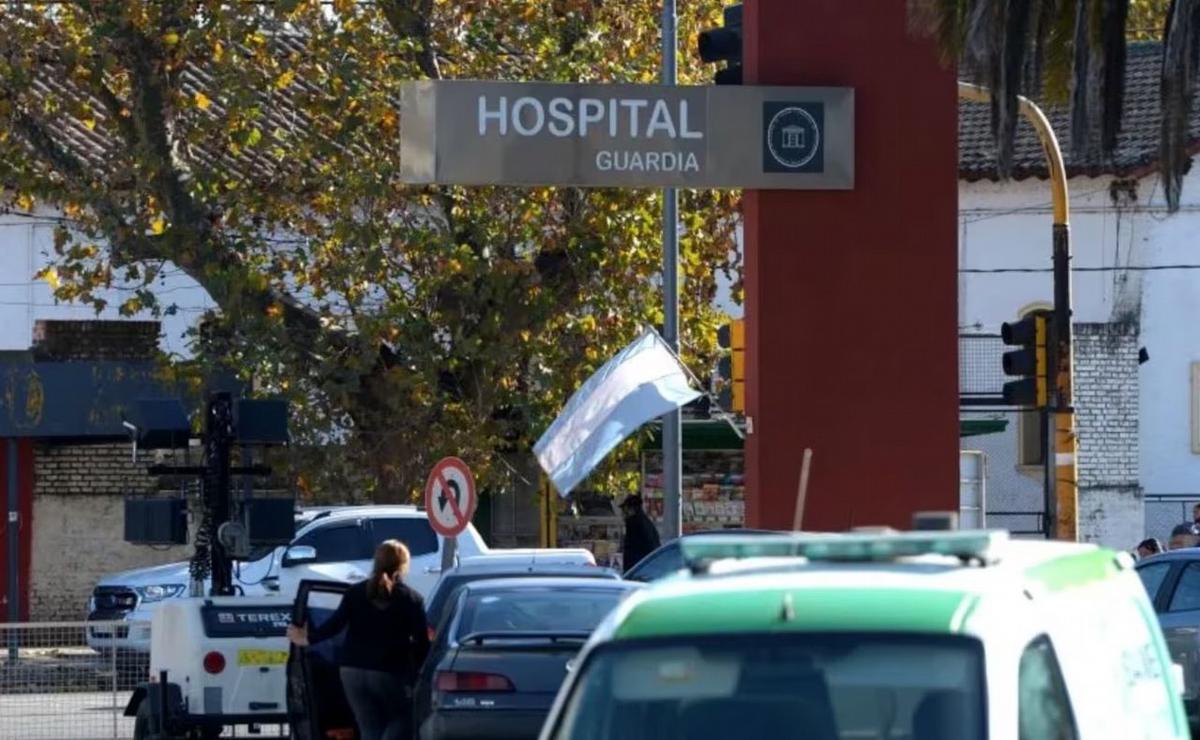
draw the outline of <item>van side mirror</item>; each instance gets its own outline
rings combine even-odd
[[[286,568],[307,563],[315,562],[317,558],[317,552],[314,547],[301,545],[297,545],[288,548],[284,553],[281,565]]]

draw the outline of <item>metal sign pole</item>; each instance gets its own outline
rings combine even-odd
[[[444,574],[453,568],[455,563],[457,552],[457,536],[444,538],[443,553],[442,552],[441,572]]]
[[[678,193],[673,187],[663,190],[663,245],[664,339],[675,353],[679,353],[678,304],[679,285],[678,266],[679,261],[677,224]],[[682,533],[682,489],[681,411],[676,409],[663,417],[663,489],[664,503],[662,533],[666,539],[678,538]],[[677,41],[675,0],[664,0],[662,14],[662,47],[663,58],[662,81],[664,85],[676,85],[676,47]]]

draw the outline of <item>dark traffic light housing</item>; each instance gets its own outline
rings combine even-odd
[[[1014,323],[1003,323],[1001,329],[1001,339],[1005,345],[1020,347],[1015,350],[1004,353],[1002,357],[1002,368],[1005,375],[1020,378],[1004,384],[1002,392],[1005,403],[1026,407],[1043,408],[1049,405],[1051,363],[1050,359],[1052,316],[1050,311],[1037,311]]]
[[[716,85],[742,85],[742,41],[743,37],[742,12],[743,7],[741,3],[725,7],[723,27],[705,30],[698,35],[698,50],[701,60],[706,63],[726,62],[726,67],[715,72],[714,81]]]

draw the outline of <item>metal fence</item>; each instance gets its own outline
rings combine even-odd
[[[1144,498],[1145,518],[1145,536],[1157,538],[1165,545],[1169,539],[1171,530],[1179,524],[1192,522],[1192,510],[1194,505],[1200,502],[1200,494],[1146,494]]]
[[[1003,375],[1001,358],[1006,348],[998,334],[960,334],[958,347],[959,355],[959,388],[960,396],[966,398],[998,398],[1001,394],[1004,383],[1010,379]]]
[[[123,621],[111,622],[91,621],[87,622],[0,623],[0,740],[131,740],[134,736],[134,718],[123,716],[134,688],[148,677],[148,655],[109,648],[114,638],[125,638],[131,629],[143,629],[147,626]],[[262,725],[255,728],[244,726],[228,729],[221,737],[288,737],[287,726]]]
[[[78,622],[0,624],[0,740],[91,740],[99,738],[133,738],[133,719],[122,716],[132,688],[146,676],[146,664],[136,657],[112,651],[99,652],[87,646],[84,629],[115,629],[128,626],[124,623]]]

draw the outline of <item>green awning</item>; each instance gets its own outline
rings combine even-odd
[[[738,436],[727,422],[720,420],[686,420],[682,422],[683,436],[683,449],[688,450],[739,450],[743,448],[743,440]],[[651,440],[643,445],[643,450],[662,450],[662,438],[661,425],[655,423]]]
[[[967,437],[1001,433],[1005,431],[1009,421],[1005,419],[976,419],[974,420],[960,420],[960,437]]]

